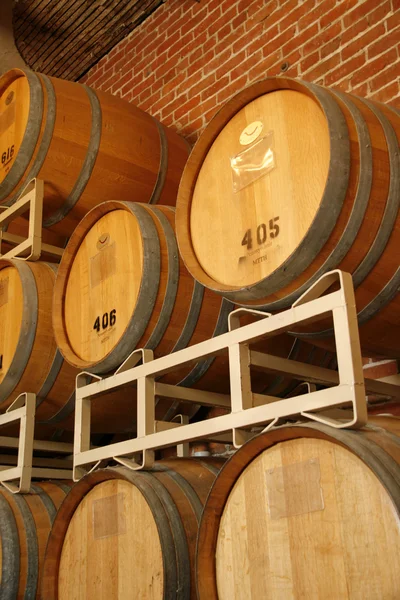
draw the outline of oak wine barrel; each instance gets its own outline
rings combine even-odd
[[[0,204],[10,205],[16,200],[21,190],[35,177],[45,180],[44,226],[68,237],[78,222],[90,208],[111,197],[127,200],[134,194],[137,201],[167,204],[174,204],[181,174],[188,155],[189,147],[185,140],[137,107],[113,95],[97,91],[80,84],[49,77],[43,74],[13,68],[0,78]]]
[[[137,348],[153,349],[155,357],[163,356],[226,332],[228,327],[228,315],[235,306],[194,281],[179,257],[174,230],[175,210],[169,207],[114,201],[110,201],[97,206],[85,216],[72,235],[60,263],[54,292],[53,313],[53,325],[58,347],[66,360],[77,368],[95,373],[107,373],[118,367]],[[228,360],[225,354],[214,359],[203,359],[194,365],[184,366],[159,378],[162,382],[214,391],[229,392]],[[333,366],[334,358],[332,354],[286,335],[282,335],[261,343],[257,346],[273,354],[324,366]],[[286,393],[293,382],[266,373],[254,375],[261,391],[279,395]],[[158,418],[173,417],[178,407],[170,401],[160,400],[157,405]],[[192,408],[181,405],[179,410],[191,412]]]
[[[13,494],[1,487],[0,492],[0,562],[1,566],[0,587],[2,600],[33,600],[40,597],[40,583],[47,541],[54,520],[58,509],[71,488],[71,482],[44,482],[32,484],[30,494]]]
[[[0,411],[6,410],[19,394],[26,392],[34,393],[38,396],[36,417],[40,422],[56,423],[63,418],[66,404],[71,401],[71,414],[73,409],[73,399],[77,371],[66,362],[58,351],[52,330],[51,315],[53,291],[56,267],[45,262],[30,262],[13,259],[0,259]]]
[[[274,600],[310,598],[375,600],[400,597],[399,567],[400,563],[400,428],[400,419],[375,417],[373,423],[358,431],[332,429],[324,425],[306,423],[275,428],[254,438],[243,446],[226,464],[212,487],[205,506],[199,531],[196,562],[197,587],[199,600],[257,600],[262,597]]]
[[[197,532],[203,506],[210,488],[223,462],[221,459],[182,459],[159,461],[151,471],[133,471],[120,467],[95,471],[78,482],[69,494],[55,520],[47,548],[41,591],[43,600],[106,597],[110,600],[128,598],[189,600],[196,598],[194,579],[194,558]]]
[[[322,274],[337,268],[353,274],[362,348],[373,355],[400,356],[400,327],[398,316],[400,310],[398,253],[400,229],[400,155],[399,151],[400,117],[396,109],[306,82],[279,77],[266,79],[250,86],[235,96],[216,114],[199,139],[184,170],[178,194],[176,219],[179,248],[188,269],[199,282],[238,304],[256,307],[272,312],[287,308]],[[306,327],[312,344],[333,336],[328,320]]]

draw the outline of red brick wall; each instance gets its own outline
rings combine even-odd
[[[200,0],[168,0],[81,79],[93,87],[119,95],[155,116],[165,124],[173,127],[193,142],[218,108],[233,94],[247,85],[266,76],[284,74],[340,89],[400,106],[400,63],[399,59],[400,19],[400,0]]]

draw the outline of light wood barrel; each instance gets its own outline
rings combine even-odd
[[[2,600],[33,600],[40,597],[40,583],[47,541],[54,519],[61,504],[71,488],[71,484],[67,482],[44,482],[33,484],[29,494],[13,494],[0,487],[0,556],[1,572],[0,587]]]
[[[204,285],[242,305],[259,306],[270,312],[287,308],[322,274],[337,267],[353,274],[362,344],[366,351],[389,356],[400,356],[400,326],[397,318],[400,308],[398,293],[400,272],[398,268],[400,175],[399,141],[400,117],[395,110],[373,102],[304,82],[278,77],[255,83],[231,99],[216,115],[198,141],[184,170],[177,201],[177,236],[182,257],[193,276]],[[314,325],[314,331],[323,331],[325,323]],[[329,337],[333,333],[325,331],[320,337]]]
[[[400,524],[400,453],[399,420],[384,418],[381,427],[378,416],[373,424],[359,431],[336,430],[319,424],[304,424],[277,428],[255,438],[240,449],[225,465],[211,490],[204,510],[198,538],[196,571],[199,600],[244,600],[266,598],[276,600],[308,598],[374,600],[400,597]]]
[[[87,211],[97,204],[111,197],[127,200],[134,196],[137,201],[174,205],[181,174],[188,155],[188,144],[174,132],[162,125],[151,116],[129,103],[109,94],[99,92],[80,84],[48,77],[46,75],[14,68],[0,78],[0,203],[12,205],[21,190],[33,177],[45,180],[44,226],[68,236]]]
[[[195,599],[194,564],[196,537],[202,509],[211,486],[223,462],[219,459],[174,459],[159,462],[151,472],[134,472],[124,468],[113,468],[97,471],[85,477],[74,486],[64,503],[54,523],[46,554],[42,590],[42,599],[63,600],[105,597],[109,599],[133,598],[176,600]]]
[[[56,267],[47,263],[0,259],[0,410],[5,411],[20,393],[29,392],[37,394],[37,420],[54,424],[65,419],[65,406],[74,394],[76,370],[63,359],[57,348],[52,330],[51,317],[52,298]],[[73,403],[68,410],[70,415],[73,410]]]

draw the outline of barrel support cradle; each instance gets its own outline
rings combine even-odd
[[[39,260],[42,252],[61,258],[64,249],[48,244],[42,243],[42,225],[43,211],[44,181],[39,179],[32,179],[25,188],[16,202],[11,207],[0,207],[3,212],[0,215],[0,258],[19,258],[34,261]],[[16,218],[28,212],[29,210],[29,226],[27,239],[4,231],[3,228],[9,225]],[[13,249],[2,255],[1,246],[3,241],[13,245]]]
[[[247,309],[238,309],[230,314],[227,333],[155,360],[150,350],[135,350],[113,375],[103,378],[86,373],[77,375],[74,450],[74,479],[79,480],[91,466],[93,470],[103,460],[112,459],[133,469],[149,468],[153,465],[155,449],[181,445],[195,440],[230,441],[238,448],[254,435],[279,423],[279,419],[293,417],[317,421],[338,428],[360,428],[367,422],[366,392],[400,398],[400,386],[372,380],[364,380],[353,284],[349,274],[336,270],[323,276],[287,310],[274,316]],[[291,330],[293,325],[327,317],[332,314],[337,353],[338,372],[252,350],[251,343]],[[135,438],[90,450],[90,424],[91,404],[98,396],[136,382],[137,394],[137,434]],[[230,395],[209,392],[160,383],[157,378],[186,364],[196,364],[199,360],[227,352],[229,357]],[[225,407],[227,414],[192,423],[183,420],[179,423],[159,421],[155,419],[155,404],[158,397],[205,406]],[[282,398],[252,392],[250,366],[259,370],[289,376],[299,381],[298,395]],[[245,313],[259,320],[241,327],[240,318]],[[95,380],[87,385],[88,374]],[[316,384],[323,385],[325,389],[316,390]]]
[[[19,395],[13,403],[4,414],[0,415],[0,426],[20,421],[20,429],[18,438],[0,436],[0,449],[11,449],[16,450],[17,454],[0,454],[0,483],[12,493],[29,493],[32,478],[47,479],[70,479],[72,475],[72,461],[68,458],[61,458],[43,457],[42,453],[48,453],[52,455],[72,455],[73,445],[54,441],[42,441],[34,439],[34,432],[36,405],[36,395],[31,393],[24,393]],[[40,452],[41,456],[35,456],[36,452]]]

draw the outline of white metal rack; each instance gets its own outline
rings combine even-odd
[[[19,438],[0,436],[0,448],[2,452],[8,448],[16,451],[12,454],[0,454],[0,483],[12,493],[26,493],[30,490],[32,478],[47,479],[72,479],[72,459],[73,445],[61,442],[34,440],[34,434],[36,403],[36,395],[31,393],[22,393],[17,398],[4,414],[0,415],[0,426],[20,422]],[[36,452],[44,453],[49,456],[35,456]],[[65,455],[65,458],[54,458],[54,455]]]
[[[364,380],[353,286],[351,276],[340,271],[333,271],[323,276],[287,310],[274,316],[247,309],[240,309],[231,313],[228,333],[155,360],[150,350],[142,349],[134,351],[113,375],[104,378],[84,372],[77,376],[73,476],[76,481],[86,473],[98,467],[103,460],[112,459],[132,469],[150,468],[154,462],[155,450],[178,445],[182,454],[188,442],[200,439],[231,441],[238,448],[258,431],[265,430],[277,424],[279,419],[297,415],[338,428],[363,426],[367,420],[366,392],[400,398],[400,386],[372,380]],[[333,318],[338,366],[338,372],[254,351],[250,347],[252,343],[292,329],[293,325],[324,318],[330,314]],[[94,449],[90,449],[90,433],[91,405],[100,395],[136,382],[137,434],[135,438]],[[186,364],[193,364],[202,359],[218,355],[228,350],[230,378],[230,395],[226,395],[159,383],[157,378]],[[226,407],[228,414],[193,423],[160,421],[155,419],[155,403],[157,396],[207,406]],[[307,384],[307,393],[284,399],[252,392],[250,366],[267,371],[287,375]],[[259,321],[240,327],[240,316],[244,313],[259,317]],[[323,384],[327,389],[317,390],[313,384]],[[87,375],[91,375],[95,381],[87,385]],[[331,411],[344,406],[347,411]],[[351,415],[344,420],[338,416]],[[340,288],[331,292],[333,285]]]
[[[33,179],[25,188],[16,202],[11,207],[0,207],[1,212],[0,217],[0,258],[18,258],[33,261],[39,260],[43,252],[61,258],[64,249],[52,245],[43,243],[42,238],[43,203],[44,191],[44,181],[39,179]],[[4,228],[10,224],[13,220],[29,211],[29,218],[28,235],[26,239],[20,236],[4,231]],[[7,242],[14,247],[9,251],[2,255],[2,242]]]

